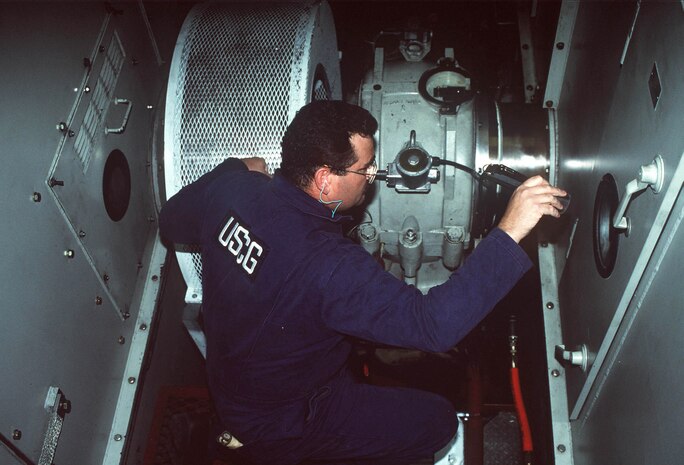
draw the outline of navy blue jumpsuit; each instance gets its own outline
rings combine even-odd
[[[207,369],[209,386],[223,427],[246,445],[236,451],[260,464],[295,464],[304,459],[340,460],[349,463],[404,463],[431,456],[454,436],[457,424],[451,404],[440,396],[412,389],[379,387],[354,383],[346,366],[353,338],[440,353],[454,347],[493,307],[532,265],[524,251],[504,232],[495,228],[445,284],[432,288],[426,295],[384,271],[362,247],[342,235],[341,223],[345,216],[330,217],[332,211],[279,175],[271,178],[247,169],[239,159],[229,159],[169,199],[160,215],[160,232],[166,240],[180,244],[200,244],[202,249],[203,314],[207,344]]]

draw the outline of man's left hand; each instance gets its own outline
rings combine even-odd
[[[248,170],[253,171],[260,172],[270,177],[265,160],[261,157],[250,157],[241,159],[243,163],[247,166]]]

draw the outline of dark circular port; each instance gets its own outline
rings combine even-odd
[[[612,226],[612,219],[618,206],[619,200],[618,188],[616,182],[611,174],[605,174],[598,186],[595,201],[593,219],[593,235],[594,257],[598,272],[604,278],[608,278],[611,274],[614,268],[617,256],[619,237],[618,231]]]
[[[120,221],[124,216],[127,211],[129,205],[131,193],[131,182],[130,169],[125,156],[120,150],[114,149],[109,155],[105,164],[103,175],[103,197],[105,208],[110,218],[116,222]]]

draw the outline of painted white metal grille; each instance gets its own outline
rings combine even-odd
[[[92,95],[81,126],[76,137],[74,149],[81,163],[84,175],[86,173],[92,156],[92,152],[103,132],[103,122],[110,104],[114,96],[114,92],[125,58],[125,52],[117,33],[115,31],[109,45],[104,51],[103,62],[98,77],[93,86]]]
[[[167,98],[165,141],[166,189],[168,197],[230,157],[242,158],[257,156],[265,158],[269,172],[273,173],[280,164],[280,142],[287,125],[298,109],[312,99],[332,97],[331,92],[318,83],[314,92],[314,72],[321,61],[329,61],[329,57],[320,60],[310,55],[321,5],[301,3],[278,3],[269,5],[255,4],[206,4],[195,7],[185,21],[177,44],[171,68]],[[201,302],[201,259],[198,253],[178,253],[178,260],[188,286],[187,302]],[[330,11],[326,8],[328,22],[332,25]]]

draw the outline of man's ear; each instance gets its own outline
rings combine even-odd
[[[328,195],[330,187],[330,182],[329,178],[331,174],[330,168],[326,166],[318,168],[314,174],[314,183],[317,191],[322,191],[322,193]]]

